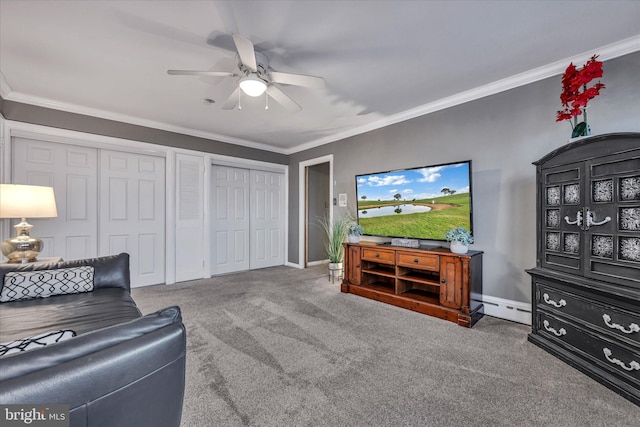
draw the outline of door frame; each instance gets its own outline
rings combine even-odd
[[[212,204],[212,172],[214,166],[225,166],[229,167],[277,173],[284,175],[284,209],[285,213],[284,222],[284,230],[285,238],[283,242],[284,265],[291,265],[288,261],[288,247],[289,221],[289,165],[265,162],[257,160],[238,158],[223,155],[213,154],[208,154],[205,159],[205,180],[204,185],[205,197],[204,236],[212,236],[212,229],[213,213],[211,208]],[[214,268],[212,264],[213,242],[211,238],[206,246],[204,265],[204,273],[205,277],[213,277],[213,272]]]
[[[329,163],[329,198],[330,202],[329,215],[329,222],[333,222],[334,179],[333,166],[333,154],[319,157],[303,161],[299,163],[299,169],[298,173],[299,181],[298,185],[299,191],[298,201],[299,209],[299,227],[298,234],[299,240],[298,246],[299,250],[298,257],[298,264],[299,268],[306,268],[307,264],[306,255],[307,243],[306,239],[307,235],[306,230],[308,226],[306,199],[306,174],[307,167],[324,163]]]
[[[0,115],[0,171],[0,182],[11,183],[11,137],[35,138],[43,141],[58,142],[67,144],[165,157],[165,172],[166,176],[165,187],[165,207],[166,235],[165,246],[166,260],[176,260],[175,204],[176,200],[176,154],[194,155],[201,157],[204,163],[204,222],[203,227],[205,236],[210,234],[210,219],[209,202],[211,164],[217,164],[283,173],[285,185],[284,191],[285,225],[285,236],[288,236],[289,172],[289,165],[229,156],[120,138],[9,120]],[[203,278],[211,277],[210,244],[205,244],[203,250]],[[176,282],[176,266],[174,262],[166,262],[165,283],[172,284]],[[11,234],[9,220],[0,220],[0,240],[8,238]],[[288,252],[288,239],[284,239],[285,265]]]

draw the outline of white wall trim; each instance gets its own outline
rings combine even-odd
[[[165,213],[165,218],[166,222],[165,227],[166,237],[165,235],[166,249],[165,247],[166,257],[165,282],[167,285],[176,283],[176,262],[167,262],[170,260],[176,260],[176,168],[176,156],[174,151],[168,151],[165,163],[166,180],[165,185],[166,190],[165,199],[166,206]]]
[[[596,52],[600,54],[600,60],[605,61],[629,54],[640,50],[640,34],[626,39],[597,48],[512,76],[466,91],[396,114],[388,116],[372,123],[311,141],[295,147],[287,149],[271,145],[211,132],[196,130],[152,120],[144,119],[124,114],[67,103],[21,93],[12,90],[0,71],[0,94],[5,100],[17,102],[63,111],[127,123],[197,137],[288,155],[384,127],[487,96],[528,84],[563,73],[569,62],[580,63],[584,62]]]
[[[215,154],[210,154],[210,165],[216,165],[256,170],[279,173],[287,173],[289,166],[284,164],[271,163],[267,162],[249,159],[239,158]]]
[[[298,268],[304,268],[305,262],[305,257],[304,253],[305,247],[305,201],[305,171],[306,167],[329,162],[329,177],[330,183],[329,188],[330,208],[329,213],[330,217],[329,219],[332,224],[333,220],[333,208],[334,191],[333,154],[328,155],[300,162],[298,171],[299,179],[299,192],[298,196],[299,220],[299,227],[298,231],[299,235],[299,245]]]
[[[285,150],[279,147],[271,145],[211,132],[197,130],[152,120],[144,119],[124,114],[67,103],[25,94],[11,90],[6,82],[4,76],[0,72],[0,89],[9,92],[1,96],[6,100],[57,110],[120,122],[202,138],[263,150],[284,154]]]
[[[482,295],[482,301],[484,304],[484,313],[487,315],[529,325],[532,323],[532,311],[531,304],[514,301],[501,298]]]
[[[139,154],[162,156],[166,156],[166,152],[172,150],[172,147],[165,147],[149,143],[88,133],[21,122],[8,120],[7,122],[8,138],[15,137],[29,138],[53,142],[90,147],[107,148],[112,150],[132,152]]]
[[[12,91],[6,79],[3,74],[3,73],[0,72],[0,96],[2,96],[2,98],[6,100],[10,95]]]
[[[600,60],[605,61],[629,54],[640,50],[640,34],[626,39],[539,67],[481,86],[440,99],[384,118],[360,127],[354,128],[306,143],[286,151],[285,154],[291,154],[371,131],[458,105],[539,81],[563,73],[570,62],[579,64],[585,62],[597,52]]]

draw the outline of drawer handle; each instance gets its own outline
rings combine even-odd
[[[418,258],[414,258],[413,262],[414,261],[416,263],[420,262],[419,261],[419,259]]]
[[[625,370],[628,371],[640,370],[640,363],[632,360],[628,366],[620,360],[616,358],[612,358],[612,351],[607,348],[603,348],[603,352],[606,358],[610,363],[615,364],[619,366]]]
[[[615,323],[611,323],[611,317],[607,314],[603,314],[603,319],[605,323],[608,327],[613,329],[617,329],[626,334],[630,334],[633,333],[640,332],[640,325],[633,323],[630,324],[628,329],[620,324]]]
[[[560,308],[566,306],[567,302],[563,299],[561,299],[557,302],[553,300],[550,299],[548,294],[544,292],[543,296],[544,302],[557,308]]]
[[[566,335],[567,332],[566,331],[564,328],[560,328],[559,331],[551,327],[550,326],[549,322],[546,320],[544,320],[543,323],[545,329],[550,332],[559,337],[560,336]]]
[[[377,257],[380,257],[380,255],[381,254],[377,253],[376,252],[375,257],[379,258]]]

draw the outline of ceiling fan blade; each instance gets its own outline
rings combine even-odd
[[[255,51],[253,43],[249,40],[241,36],[236,34],[232,34],[233,39],[236,46],[237,51],[241,61],[244,65],[252,71],[257,71],[257,63],[255,55]]]
[[[222,107],[223,110],[231,110],[235,109],[238,104],[238,93],[240,89],[241,88],[237,87],[228,98],[225,102]]]
[[[201,76],[206,76],[227,77],[232,77],[237,75],[230,72],[206,71],[186,70],[169,70],[166,72],[170,75],[178,75]]]
[[[299,112],[302,108],[294,101],[287,95],[275,86],[270,84],[266,91],[267,95],[271,96],[274,100],[284,107],[287,110],[291,112]]]
[[[271,77],[273,82],[277,83],[316,88],[325,88],[325,82],[323,78],[314,76],[298,74],[278,72],[272,70]]]

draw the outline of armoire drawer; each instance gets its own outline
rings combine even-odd
[[[640,345],[640,314],[627,311],[621,308],[594,301],[589,298],[555,289],[545,284],[536,283],[536,297],[538,309],[544,309],[571,316],[597,328],[606,333],[619,337],[633,345]]]
[[[590,332],[568,321],[542,312],[538,312],[537,318],[538,333],[553,341],[560,342],[572,352],[597,362],[601,367],[622,377],[625,381],[640,385],[640,349],[628,347],[622,344]]]

